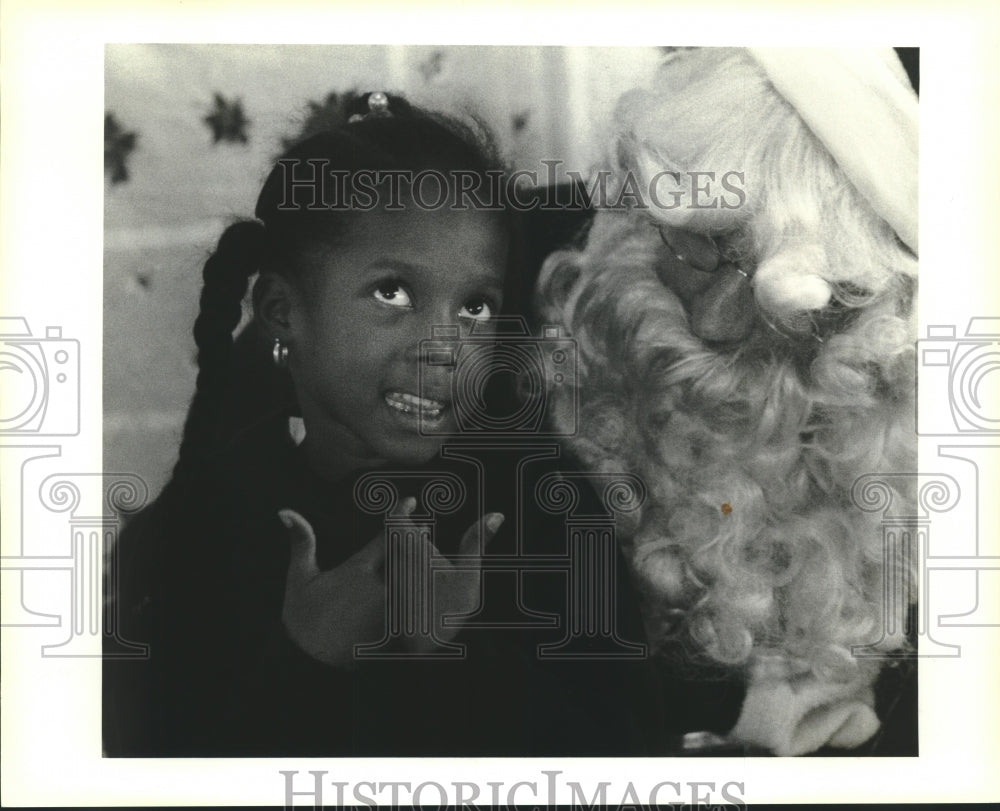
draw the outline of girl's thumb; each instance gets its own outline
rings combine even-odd
[[[481,520],[472,524],[467,530],[459,546],[459,555],[475,555],[479,550],[479,534],[478,529],[481,524],[483,531],[482,536],[484,549],[496,535],[505,518],[502,513],[490,513],[483,516]]]
[[[314,532],[308,521],[298,513],[290,509],[283,509],[278,512],[279,519],[288,531],[290,546],[289,578],[294,578],[300,580],[312,577],[319,573],[315,558],[316,552],[316,540]]]

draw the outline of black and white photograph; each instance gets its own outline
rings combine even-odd
[[[982,107],[996,87],[996,14],[947,16],[938,41],[914,20],[858,35],[862,12],[847,12],[821,37],[790,13],[796,32],[780,41],[730,19],[725,35],[707,36],[702,12],[623,7],[617,21],[646,32],[620,41],[586,13],[581,37],[516,36],[504,15],[302,7],[292,36],[292,10],[153,10],[142,24],[114,12],[77,32],[15,2],[9,52],[23,69],[4,98],[4,285],[2,393],[5,756],[4,805],[513,805],[749,807],[766,802],[985,801],[993,742],[1000,559],[991,494],[997,485],[1000,327],[986,235],[997,204],[996,122]],[[570,9],[549,6],[533,22],[540,29]],[[459,16],[461,36],[434,27]]]

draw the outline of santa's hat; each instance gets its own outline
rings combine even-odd
[[[750,52],[763,69],[776,90],[789,102],[838,163],[858,191],[869,201],[876,213],[892,226],[901,240],[916,254],[918,246],[918,100],[893,49],[849,48],[752,48]]]

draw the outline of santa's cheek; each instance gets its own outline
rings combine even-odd
[[[692,331],[704,340],[719,342],[730,342],[742,340],[750,334],[755,317],[756,307],[752,288],[746,275],[733,264],[725,263],[717,271],[714,283],[694,297],[689,306],[690,320]]]
[[[696,270],[689,265],[679,260],[671,254],[666,254],[656,266],[655,271],[660,281],[668,288],[689,308],[696,297],[713,284],[716,274]]]

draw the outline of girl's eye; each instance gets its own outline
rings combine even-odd
[[[379,284],[374,291],[373,295],[376,300],[384,304],[397,307],[412,307],[412,302],[409,294],[399,282],[387,281]]]
[[[493,306],[486,299],[468,301],[462,308],[460,312],[460,317],[475,320],[489,320],[495,315]]]

